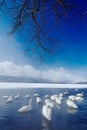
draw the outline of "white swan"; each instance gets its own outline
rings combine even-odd
[[[21,113],[32,111],[30,110],[32,110],[32,106],[31,105],[32,99],[30,99],[29,104],[30,105],[26,105],[22,107],[17,111]]]
[[[55,100],[58,95],[56,93],[55,95],[53,95],[49,98],[54,101],[55,101]]]
[[[67,98],[66,103],[69,108],[73,108],[77,109],[79,107],[74,103],[75,102],[70,99],[68,99]]]
[[[44,105],[42,109],[42,113],[45,118],[50,121],[52,118],[52,110],[50,106],[48,105]]]
[[[83,92],[81,93],[76,94],[76,96],[81,97],[85,96],[84,95]]]
[[[15,95],[14,99],[17,100],[15,99],[19,99],[19,93],[16,94],[18,95]]]
[[[25,98],[28,99],[31,97],[27,94],[26,96],[25,94]]]
[[[6,99],[7,99],[11,96],[4,96],[1,98]]]
[[[82,97],[77,97],[79,96],[75,97],[75,100],[78,101],[83,101],[85,99]]]
[[[41,98],[39,97],[37,97],[36,100],[37,103],[41,103]]]
[[[51,97],[48,95],[43,96],[46,98],[47,98]]]
[[[71,94],[68,98],[73,101],[76,99],[76,96],[72,95]]]
[[[41,96],[37,93],[36,93],[32,96],[37,97]]]
[[[69,99],[73,101],[83,101],[85,99],[82,97],[72,95],[68,97],[70,98]]]
[[[59,105],[61,105],[62,101],[63,100],[59,97],[56,97],[55,102]]]
[[[63,93],[60,93],[59,96],[63,97]]]
[[[68,91],[66,90],[64,93],[64,95],[68,95]]]
[[[7,99],[7,103],[12,103],[13,101],[13,96],[11,96]]]
[[[58,97],[62,100],[63,100],[63,96],[59,95]]]
[[[54,107],[54,103],[50,100],[52,99],[46,99],[45,102],[45,104],[51,107]]]

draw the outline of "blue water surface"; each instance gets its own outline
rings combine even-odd
[[[67,89],[70,93],[66,96],[65,96],[61,106],[59,106],[55,105],[55,106],[52,110],[52,120],[50,121],[48,121],[43,117],[42,112],[42,108],[44,104],[44,96],[47,94],[51,95],[61,93],[59,92],[64,92],[66,89],[52,88],[28,88],[24,89],[0,89],[0,130],[87,130],[87,89],[79,89],[77,93],[75,90],[76,89]],[[81,102],[77,102],[78,108],[78,110],[72,110],[68,108],[65,102],[69,95],[78,93],[79,92],[84,92],[84,100]],[[24,105],[28,104],[29,100],[30,99],[26,99],[23,97],[27,94],[28,94],[31,96],[32,100],[32,111],[31,111],[27,113],[20,113],[19,114],[18,109]],[[13,95],[13,96],[17,94],[17,92],[19,93],[20,97],[18,100],[15,100],[11,103],[7,104],[6,100],[1,98],[3,97],[1,96],[9,95]],[[35,96],[34,98],[33,95],[35,93],[39,93],[42,99],[42,101],[40,105],[36,104]]]

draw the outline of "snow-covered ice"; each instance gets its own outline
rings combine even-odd
[[[1,82],[0,85],[0,89],[7,89],[5,88],[9,89],[7,88],[12,89],[16,89],[19,88],[17,89],[26,88],[87,88],[87,85],[81,84],[57,84],[43,83],[11,83],[5,82]]]

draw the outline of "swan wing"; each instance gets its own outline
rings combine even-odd
[[[73,101],[67,100],[66,102],[69,107],[72,108],[79,108],[77,106]]]
[[[51,120],[52,118],[52,112],[51,108],[48,108],[46,117],[47,117],[48,120]]]
[[[27,105],[22,107],[17,111],[20,112],[27,112],[31,110],[32,108]]]
[[[49,109],[47,105],[44,105],[42,111],[43,116],[48,120],[51,120],[52,116],[52,112],[50,107]]]

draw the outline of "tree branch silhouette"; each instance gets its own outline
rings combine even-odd
[[[33,51],[34,50],[38,48],[40,48],[46,52],[51,53],[53,50],[53,45],[52,48],[49,44],[49,47],[45,45],[42,39],[44,39],[48,41],[49,43],[51,42],[55,47],[55,43],[59,44],[60,42],[51,38],[48,33],[48,32],[44,31],[46,30],[47,18],[46,14],[49,12],[50,14],[50,12],[54,13],[55,19],[57,23],[58,23],[61,18],[64,17],[64,16],[67,12],[70,6],[71,5],[69,5],[63,0],[51,0],[53,1],[49,0],[19,0],[21,1],[15,0],[9,0],[10,4],[8,4],[6,0],[1,0],[0,3],[0,8],[2,8],[6,5],[7,7],[5,8],[9,9],[9,12],[13,13],[13,20],[14,22],[13,27],[10,33],[11,34],[15,33],[17,31],[23,26],[24,26],[30,22],[28,21],[32,21],[33,23],[35,35],[32,39],[33,41],[33,38],[35,38],[37,41],[36,45],[33,47]]]

